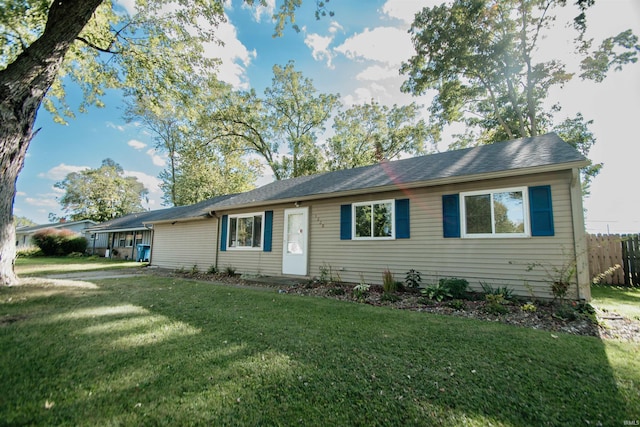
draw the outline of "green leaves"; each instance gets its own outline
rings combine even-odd
[[[64,180],[55,184],[55,187],[66,191],[60,200],[63,210],[71,214],[71,220],[89,219],[100,222],[131,213],[143,211],[142,201],[149,191],[135,177],[125,176],[122,167],[110,159],[104,159],[100,168],[94,169],[89,169],[68,174]]]
[[[621,70],[623,65],[637,62],[640,49],[640,45],[638,45],[638,37],[629,29],[613,37],[606,38],[600,45],[600,47],[582,60],[580,77],[584,79],[590,79],[599,82],[603,81],[611,68],[617,71]],[[591,40],[585,44],[583,50],[590,46]]]
[[[421,154],[428,151],[427,142],[430,136],[425,123],[421,116],[420,106],[414,103],[406,106],[398,106],[388,107],[373,101],[371,104],[355,105],[345,111],[340,112],[335,118],[333,127],[336,134],[327,140],[327,154],[328,168],[332,170],[345,169],[373,164],[383,159],[392,160],[397,158],[402,154]]]
[[[574,73],[567,70],[564,62],[558,59],[538,60],[537,50],[544,35],[555,23],[560,7],[568,6],[565,0],[457,0],[452,3],[430,8],[426,7],[417,15],[410,31],[416,54],[402,65],[401,72],[408,76],[402,87],[403,91],[422,95],[428,90],[436,90],[436,95],[430,107],[431,117],[430,126],[437,132],[454,123],[463,123],[467,132],[459,137],[456,147],[536,135],[547,131],[553,126],[553,116],[560,108],[544,109],[545,101],[551,88],[565,84],[573,78]],[[630,30],[604,40],[599,49],[587,55],[592,41],[583,42],[582,37],[586,23],[585,12],[594,2],[586,0],[570,5],[579,9],[579,48],[584,57],[581,77],[602,81],[611,68],[620,69],[623,65],[637,61],[638,49],[637,38]]]

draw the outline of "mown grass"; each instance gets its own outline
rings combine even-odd
[[[602,309],[619,314],[630,319],[640,320],[640,288],[634,288],[610,286],[603,286],[592,286],[592,304]]]
[[[18,257],[15,264],[15,270],[18,276],[25,277],[52,274],[67,273],[79,271],[104,270],[109,269],[134,268],[147,264],[137,262],[112,259],[94,256],[90,257]]]
[[[640,362],[639,345],[535,330],[488,322],[390,309],[327,299],[306,297],[167,278],[143,277],[99,280],[95,289],[31,285],[0,289],[0,423],[7,425],[361,425],[426,425],[517,426],[524,425],[622,425],[624,421],[640,419]]]

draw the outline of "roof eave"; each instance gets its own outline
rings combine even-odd
[[[144,224],[165,224],[169,223],[170,224],[178,222],[183,223],[181,222],[185,222],[198,221],[214,217],[211,213],[207,213],[198,216],[192,217],[188,217],[184,218],[180,217],[171,218],[159,220],[145,221]]]
[[[226,211],[251,208],[268,205],[273,205],[309,201],[330,198],[344,197],[372,193],[379,193],[403,189],[407,189],[455,184],[480,180],[486,180],[560,171],[565,170],[570,170],[587,166],[591,162],[584,160],[557,164],[515,169],[511,169],[487,173],[448,177],[423,181],[418,181],[402,184],[392,184],[383,186],[358,189],[328,193],[319,193],[311,195],[253,202],[244,204],[220,207],[217,211]]]
[[[84,232],[95,233],[97,234],[102,233],[123,232],[134,231],[143,231],[147,229],[147,228],[143,226],[145,225],[137,227],[117,228],[91,229],[87,229],[83,230]]]

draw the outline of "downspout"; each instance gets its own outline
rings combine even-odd
[[[114,243],[115,237],[115,233],[111,233],[111,249],[109,255],[110,255],[109,258],[112,259],[113,257]]]
[[[154,243],[154,235],[155,237],[153,224],[151,225],[144,224],[145,228],[146,228],[151,231],[150,248],[148,266],[151,266],[152,264],[153,249]]]
[[[214,257],[214,266],[218,271],[218,257],[219,245],[218,240],[220,239],[221,227],[221,222],[214,211],[210,211],[209,213],[208,211],[208,216],[216,219],[217,223],[217,229],[215,242]]]
[[[573,168],[570,186],[571,208],[573,228],[574,250],[576,266],[577,294],[577,298],[589,302],[591,298],[588,251],[585,227],[583,202],[582,197],[582,189],[580,179],[580,172],[578,168]]]

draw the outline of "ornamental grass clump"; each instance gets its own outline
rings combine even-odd
[[[383,284],[383,289],[385,293],[393,293],[398,291],[398,285],[396,281],[394,279],[393,275],[389,269],[385,269],[382,274]]]

